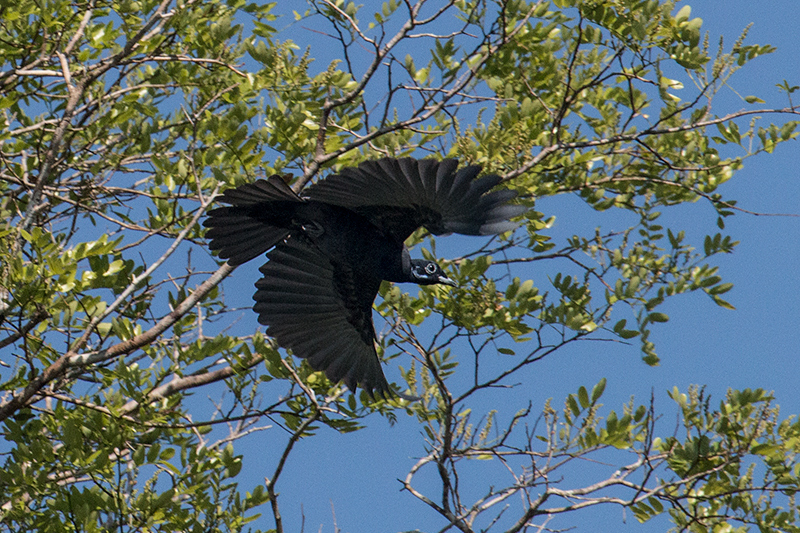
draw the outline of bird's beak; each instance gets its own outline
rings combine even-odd
[[[445,276],[439,276],[438,279],[438,283],[448,285],[453,287],[457,287],[457,283],[453,280]]]

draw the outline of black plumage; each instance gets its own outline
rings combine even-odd
[[[496,174],[477,178],[481,167],[469,166],[457,171],[457,160],[443,161],[387,158],[360,164],[312,184],[298,197],[278,175],[225,191],[219,200],[230,205],[212,210],[204,223],[208,229],[209,247],[234,266],[267,252],[268,262],[259,269],[264,276],[256,284],[254,309],[260,323],[268,326],[267,333],[299,357],[307,359],[312,368],[324,371],[333,382],[343,381],[353,390],[360,386],[373,395],[376,391],[384,397],[392,394],[377,357],[371,308],[382,281],[455,285],[434,261],[412,260],[403,242],[421,225],[436,235],[454,232],[469,235],[490,235],[512,230],[517,226],[508,220],[523,213],[524,207],[507,203],[517,195],[509,189],[490,191],[502,181]]]

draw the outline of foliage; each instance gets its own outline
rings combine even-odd
[[[659,363],[650,331],[669,319],[661,304],[682,293],[702,292],[722,308],[731,285],[723,280],[713,259],[736,248],[723,223],[738,207],[717,191],[750,158],[797,136],[790,96],[798,88],[783,82],[789,107],[770,109],[756,96],[745,96],[746,110],[717,115],[711,102],[736,71],[773,48],[738,41],[712,52],[696,18],[674,2],[609,0],[385,2],[378,13],[344,0],[312,0],[284,32],[276,29],[279,6],[238,0],[21,2],[3,6],[0,46],[0,158],[0,350],[4,463],[0,476],[0,524],[7,531],[243,531],[266,510],[268,527],[284,531],[277,485],[298,440],[360,430],[374,413],[392,420],[405,413],[419,421],[421,458],[401,483],[408,501],[434,509],[441,519],[432,529],[521,531],[545,525],[555,515],[597,505],[624,505],[640,522],[667,512],[678,530],[725,531],[752,525],[763,531],[796,531],[798,421],[780,418],[772,398],[762,390],[731,391],[716,409],[700,389],[674,393],[686,433],[659,437],[654,406],[629,404],[619,414],[600,405],[605,381],[566,398],[565,407],[496,412],[485,405],[503,405],[529,368],[574,342],[597,339],[639,343],[645,364]],[[330,171],[381,155],[455,157],[501,175],[530,208],[519,229],[443,263],[459,288],[422,288],[414,295],[385,283],[376,307],[386,326],[379,350],[391,367],[400,361],[404,388],[423,398],[415,403],[358,398],[290,357],[243,321],[242,278],[220,284],[234,270],[209,258],[199,222],[220,189],[279,172],[296,172],[296,190]],[[573,193],[596,211],[617,211],[631,223],[556,242],[547,235],[556,215],[538,209],[538,199]],[[274,424],[286,432],[285,446],[265,458],[270,470],[263,485],[241,489],[235,443]],[[659,218],[669,207],[699,201],[713,205],[719,219],[700,245],[687,240],[685,228],[664,226]],[[613,466],[589,484],[571,480],[572,464],[595,457]],[[511,475],[509,483],[464,474],[478,460]],[[436,241],[422,230],[408,241],[433,257]],[[321,32],[336,46],[297,46],[305,33]],[[439,486],[426,491],[415,481],[432,467]],[[530,280],[532,263],[547,276]],[[763,124],[767,112],[785,121]]]

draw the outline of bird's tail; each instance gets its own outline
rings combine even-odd
[[[277,244],[283,241],[289,233],[289,228],[274,224],[275,217],[273,211],[286,209],[272,209],[304,201],[276,174],[267,179],[245,184],[233,189],[226,190],[218,200],[231,205],[210,210],[203,225],[210,228],[205,235],[210,240],[209,249],[219,251],[218,256],[234,266],[244,263],[263,254]]]

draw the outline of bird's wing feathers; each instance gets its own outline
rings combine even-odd
[[[270,248],[285,238],[288,232],[284,229],[267,226],[248,217],[239,215],[235,212],[224,215],[226,225],[213,226],[206,235],[212,239],[209,245],[210,250],[219,250],[219,257],[227,260],[230,265],[234,266],[242,264],[265,253]],[[218,209],[232,209],[226,207]]]
[[[291,349],[295,355],[308,360],[313,369],[324,371],[332,382],[344,381],[353,391],[360,386],[372,395],[375,391],[388,398],[392,393],[382,371],[374,344],[375,336],[372,320],[372,305],[381,281],[359,278],[345,265],[335,265],[313,245],[293,236],[267,254],[269,260],[260,270],[264,277],[257,282],[254,309],[258,314],[259,322],[268,326],[267,331],[281,346]]]
[[[481,167],[470,166],[457,170],[458,162],[453,159],[438,161],[427,159],[418,160],[410,158],[399,159],[385,158],[380,160],[363,162],[356,168],[344,168],[341,173],[327,177],[306,189],[305,193],[309,199],[348,208],[360,214],[399,240],[405,240],[417,227],[424,226],[436,235],[453,232],[471,235],[488,235],[513,230],[517,225],[507,220],[524,213],[525,207],[506,203],[517,195],[514,191],[504,190],[488,192],[502,181],[499,176],[491,175],[476,179]]]
[[[226,189],[219,200],[232,205],[254,205],[262,202],[281,201],[300,201],[299,198],[279,175],[272,175],[266,180],[258,180],[252,183],[247,183],[233,189]]]
[[[266,224],[255,216],[254,210],[260,209],[265,203],[276,202],[303,202],[279,176],[272,176],[268,179],[242,185],[237,188],[226,190],[218,200],[232,205],[211,210],[203,225],[210,228],[205,236],[210,239],[209,248],[213,250],[219,250],[219,258],[228,259],[228,263],[235,266],[246,262],[262,254],[281,241],[288,235],[288,230]]]

